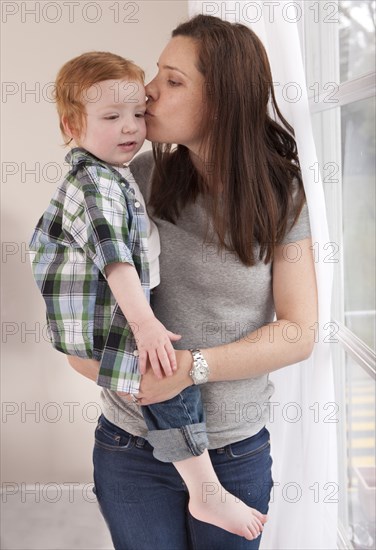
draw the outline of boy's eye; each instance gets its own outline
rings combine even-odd
[[[111,115],[109,116],[108,116],[103,117],[107,120],[114,120],[118,118],[118,115]]]
[[[145,114],[144,112],[139,112],[141,113],[136,113],[135,117],[136,116],[138,118],[142,118],[146,115]]]

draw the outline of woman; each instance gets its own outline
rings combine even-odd
[[[262,513],[267,513],[272,484],[269,434],[264,425],[268,419],[268,402],[274,390],[267,373],[306,358],[312,353],[314,334],[310,328],[317,321],[317,297],[308,216],[292,129],[281,115],[275,100],[270,69],[264,48],[253,32],[243,26],[207,16],[198,16],[173,30],[172,38],[159,58],[157,76],[148,84],[147,136],[154,144],[154,159],[150,152],[140,156],[132,163],[132,171],[148,203],[160,233],[162,253],[160,259],[161,283],[152,297],[156,316],[173,331],[183,335],[177,354],[179,369],[173,377],[157,380],[150,369],[143,377],[138,404],[149,404],[169,399],[193,383],[191,372],[195,365],[189,348],[200,349],[209,367],[208,382],[201,386],[212,461],[219,479],[225,489]],[[153,459],[151,446],[145,441],[146,429],[138,405],[107,391],[103,391],[103,414],[97,427],[94,460],[95,490],[116,549],[145,550],[223,550],[258,549],[261,538],[249,541],[191,517],[187,511],[187,492],[173,466]],[[71,358],[72,367],[95,381],[97,365]],[[202,499],[209,499],[219,488],[209,483],[202,487]],[[276,123],[269,117],[267,107],[269,99],[280,122]],[[295,254],[290,261],[289,243],[293,243]]]

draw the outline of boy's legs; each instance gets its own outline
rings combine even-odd
[[[200,390],[198,386],[190,386],[172,399],[145,407],[140,407],[148,428],[148,441],[154,448],[154,457],[163,462],[175,462],[201,455],[208,446],[208,440]]]
[[[152,548],[167,550],[258,550],[260,538],[250,541],[194,519],[186,513],[188,496],[179,476],[171,464],[156,461],[152,454],[152,447],[142,438],[128,434],[101,416],[96,433],[96,443],[94,453],[94,469],[95,491],[98,501],[111,533],[115,549],[148,550]],[[269,434],[264,428],[259,434],[242,442],[219,449],[210,451],[211,458],[223,486],[251,506],[267,514],[270,491],[272,486],[270,448],[268,444]],[[203,499],[210,500],[217,488],[209,485],[204,488]]]
[[[144,417],[149,430],[148,440],[154,448],[154,456],[163,462],[172,462],[186,484],[190,495],[189,510],[196,519],[215,525],[250,540],[257,537],[262,530],[262,525],[267,520],[265,516],[224,490],[220,483],[212,465],[208,451],[208,441],[200,390],[197,386],[190,386],[174,398],[164,402],[141,408]],[[203,501],[203,488],[209,484],[218,489],[210,500]],[[226,492],[226,498],[222,497]]]

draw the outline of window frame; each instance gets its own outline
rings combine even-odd
[[[342,173],[341,138],[341,107],[365,99],[374,97],[376,93],[376,72],[370,72],[340,83],[339,22],[329,24],[320,16],[313,26],[311,8],[318,1],[310,0],[300,0],[302,16],[299,27],[307,84],[307,90],[311,115],[325,112],[325,132],[321,132],[320,142],[314,141],[318,152],[318,158],[334,161],[338,167],[338,184],[325,186],[325,201],[327,210],[330,239],[339,245],[339,262],[334,264],[333,277],[332,308],[332,321],[338,328],[336,335],[338,343],[332,346],[332,354],[336,392],[340,403],[346,403],[346,371],[344,367],[347,353],[374,381],[376,377],[376,353],[345,325],[343,254]],[[346,532],[349,522],[346,466],[340,458],[347,455],[347,444],[346,421],[338,424],[338,471],[342,497],[339,502],[339,520],[337,528],[337,540],[338,548],[354,548]],[[336,5],[339,15],[339,0],[329,2]],[[324,164],[320,171],[325,184]],[[328,94],[328,88],[334,89],[336,94]],[[319,83],[314,81],[319,74]]]

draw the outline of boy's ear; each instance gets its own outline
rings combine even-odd
[[[76,134],[75,130],[72,127],[68,120],[66,116],[63,116],[61,120],[61,121],[64,131],[65,134],[72,139],[74,139]]]

